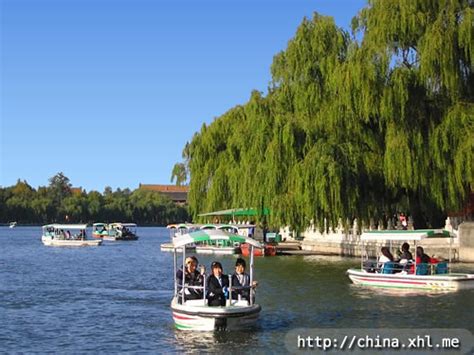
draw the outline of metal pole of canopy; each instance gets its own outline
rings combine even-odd
[[[206,288],[207,282],[206,273],[205,273],[202,275],[203,279],[203,295],[204,305],[206,305]]]
[[[253,284],[253,269],[254,253],[254,249],[253,245],[250,245],[250,286],[251,288]],[[252,289],[250,288],[249,292],[250,298],[249,302],[251,306],[253,304]]]
[[[232,277],[229,273],[228,277],[229,281],[229,305],[233,304],[232,303]]]
[[[451,255],[452,243],[453,239],[451,233],[449,237],[450,239],[449,251],[448,256],[448,270],[447,270],[449,274],[451,271]]]
[[[177,281],[176,277],[177,271],[177,258],[176,249],[174,249],[173,254],[173,261],[174,279],[174,294],[176,297],[177,293]]]
[[[183,253],[182,270],[182,304],[184,304],[185,300],[185,255],[186,245],[183,245],[182,248]]]
[[[417,267],[417,244],[415,239],[414,243],[415,249],[415,256],[414,261],[415,259],[414,266],[414,275],[416,275]]]

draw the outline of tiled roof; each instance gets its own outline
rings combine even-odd
[[[164,185],[146,184],[140,184],[139,189],[158,192],[166,196],[170,199],[175,202],[187,202],[187,195],[189,191],[189,186]]]
[[[161,192],[170,192],[168,193],[175,192],[182,192],[187,193],[189,190],[189,186],[185,186],[167,185],[146,184],[139,184],[139,188],[142,189]]]
[[[82,187],[71,187],[70,190],[72,194],[81,194],[83,190],[82,191]]]

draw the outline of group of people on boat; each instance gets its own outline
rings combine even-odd
[[[372,272],[393,273],[403,272],[406,273],[415,273],[414,264],[418,265],[419,269],[416,273],[419,274],[428,274],[429,270],[428,265],[433,264],[438,264],[441,260],[432,258],[425,253],[423,247],[419,246],[416,249],[416,259],[413,259],[409,244],[406,242],[402,244],[401,249],[397,251],[398,258],[395,258],[391,253],[389,248],[385,246],[381,248],[381,254],[378,260],[377,266],[375,268],[371,267],[366,268],[366,271]]]
[[[118,228],[117,231],[118,232],[118,236],[123,238],[128,237],[134,237],[135,235],[131,230],[124,226],[122,228]]]
[[[235,300],[243,299],[250,302],[254,297],[254,290],[257,285],[257,281],[253,281],[250,285],[250,276],[245,272],[246,266],[246,261],[242,258],[237,258],[235,265],[235,272],[231,275],[227,275],[223,274],[223,268],[221,263],[217,261],[212,262],[211,267],[211,273],[206,279],[206,271],[204,266],[200,265],[198,270],[198,259],[194,256],[185,258],[185,271],[181,269],[177,271],[176,279],[178,284],[179,301],[181,302],[182,296],[184,291],[184,299],[189,300],[202,299],[206,297],[209,306],[226,306],[226,300],[231,297]],[[204,295],[204,282],[206,282],[206,295]],[[182,288],[184,275],[184,290]]]
[[[53,238],[63,240],[82,240],[86,238],[86,234],[85,230],[81,230],[76,234],[73,235],[69,230],[64,231],[63,229],[58,230],[56,234],[54,234],[56,230],[52,227],[51,227],[47,229],[47,233],[49,233]]]

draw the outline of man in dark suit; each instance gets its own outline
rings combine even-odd
[[[212,274],[208,277],[207,282],[208,295],[207,297],[209,306],[225,306],[228,295],[229,280],[227,275],[222,275],[222,266],[220,262],[212,262],[211,268]]]

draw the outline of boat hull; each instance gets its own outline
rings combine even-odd
[[[114,236],[104,236],[103,235],[102,240],[107,241],[129,241],[138,240],[138,237],[134,236],[135,237],[123,237],[125,238]]]
[[[275,256],[277,252],[277,248],[273,245],[265,244],[263,249],[255,248],[253,250],[253,255],[256,256]],[[245,243],[241,245],[241,252],[242,256],[247,257],[251,256],[250,255],[250,246]]]
[[[42,236],[42,241],[44,245],[48,246],[69,247],[74,247],[93,246],[97,246],[101,245],[102,241],[103,240],[88,240],[90,239],[82,240],[70,240],[56,239],[46,236]]]
[[[474,289],[474,274],[457,274],[427,275],[399,274],[389,274],[371,273],[357,269],[349,269],[347,273],[352,282],[357,285],[376,287],[418,290],[439,291],[455,291],[463,289]]]
[[[193,331],[236,330],[242,330],[254,326],[258,319],[261,307],[256,304],[248,306],[238,307],[234,306],[226,307],[188,306],[184,306],[177,303],[176,298],[174,298],[171,304],[171,308],[173,313],[173,318],[176,329],[182,330]]]

